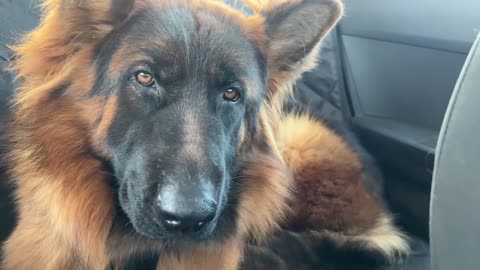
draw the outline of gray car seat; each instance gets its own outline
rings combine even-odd
[[[449,270],[453,269],[470,270],[480,269],[480,264],[478,258],[480,254],[480,217],[477,212],[480,204],[480,177],[478,172],[480,148],[480,109],[479,105],[480,97],[480,34],[472,49],[458,81],[449,105],[443,124],[438,142],[433,179],[430,226],[432,270]]]

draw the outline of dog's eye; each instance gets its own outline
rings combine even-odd
[[[228,101],[233,102],[237,102],[240,97],[240,95],[238,89],[234,88],[235,87],[231,87],[224,91],[223,98]]]
[[[155,81],[152,74],[146,71],[140,71],[135,74],[135,78],[137,82],[141,85],[146,86],[153,86],[155,83]]]

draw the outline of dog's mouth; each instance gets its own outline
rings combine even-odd
[[[141,221],[135,221],[129,218],[129,223],[131,223],[135,232],[144,237],[148,238],[152,240],[160,240],[174,242],[207,242],[213,239],[217,226],[220,215],[218,213],[209,223],[202,226],[198,226],[198,228],[185,228],[180,230],[172,231],[166,230],[165,227],[158,222],[153,219]]]

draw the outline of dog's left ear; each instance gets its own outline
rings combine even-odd
[[[314,67],[319,45],[324,36],[328,33],[341,17],[343,9],[340,0],[290,0],[278,5],[274,5],[263,10],[262,14],[265,19],[266,33],[268,40],[268,50],[267,54],[269,69],[272,78],[282,73],[280,76],[286,79],[294,80],[305,71]]]

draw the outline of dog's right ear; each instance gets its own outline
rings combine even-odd
[[[93,49],[104,40],[104,38],[117,28],[139,9],[148,4],[150,0],[42,0],[43,14],[40,25],[31,32],[27,34],[19,44],[11,47],[17,58],[11,67],[20,77],[30,79],[51,81],[50,77],[65,71],[66,63],[73,60],[72,54]]]
[[[116,27],[117,27],[127,19],[133,11],[135,2],[139,2],[143,0],[61,0],[59,10],[61,22],[64,26],[64,30],[71,36],[74,43],[88,43],[92,41],[100,40],[110,33]],[[58,0],[53,0],[58,6]]]

